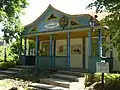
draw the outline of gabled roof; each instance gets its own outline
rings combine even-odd
[[[87,16],[91,18],[92,16],[88,14],[78,14],[74,15],[68,14],[56,9],[57,8],[54,8],[50,3],[48,7],[42,14],[42,15],[39,16],[36,20],[29,24],[24,27],[26,28],[35,24],[40,21],[45,13],[47,13],[47,11],[51,9],[52,10],[54,10],[68,16],[73,17],[74,17]],[[99,23],[99,22],[96,18],[97,23]],[[93,18],[94,18],[94,17],[93,16]]]
[[[76,29],[78,29],[88,27],[89,29],[90,25],[89,27],[89,20],[90,22],[91,18],[94,18],[95,26],[100,26],[100,25],[99,21],[90,15],[88,14],[87,14],[71,15],[60,11],[56,9],[50,5],[49,5],[47,9],[33,22],[25,26],[24,31],[23,30],[22,35],[30,35],[37,34],[43,32],[41,33],[51,32],[55,32],[61,30],[63,30],[62,26],[60,25],[65,21],[62,21],[66,19],[67,21],[67,25],[64,30]],[[62,17],[66,16],[65,17],[65,18]]]

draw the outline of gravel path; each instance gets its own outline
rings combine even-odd
[[[20,80],[20,81],[12,79],[2,79],[4,80],[0,80],[0,90],[8,90],[13,87],[18,87],[18,90],[24,90],[24,88],[26,88],[29,84],[33,83],[31,82]]]

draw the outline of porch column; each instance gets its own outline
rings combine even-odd
[[[53,67],[53,63],[54,65],[53,58],[53,53],[52,55],[53,49],[53,35],[51,33],[50,38],[50,65],[52,69]]]
[[[20,58],[22,54],[22,37],[20,37]]]
[[[70,32],[68,32],[67,35],[67,51],[68,63],[68,69],[70,69]]]
[[[36,52],[36,59],[35,60],[36,72],[38,72],[38,56],[39,44],[39,36],[36,36],[36,50],[35,48]]]
[[[27,44],[27,38],[25,36],[24,41],[24,64],[26,64],[26,54],[27,46],[26,48]]]
[[[54,61],[53,65],[54,69],[55,67],[55,62],[56,50],[56,40],[53,40],[54,45],[53,48],[54,46],[53,51],[53,63]]]
[[[91,32],[93,31],[89,30],[88,33],[88,47],[89,51],[88,52],[88,56],[91,57],[93,55],[91,54],[92,48],[92,39]]]
[[[28,43],[28,56],[30,56],[30,43]]]
[[[110,56],[112,59],[113,55],[113,48],[111,48],[110,51]],[[112,39],[112,35],[110,35],[110,41]]]
[[[21,60],[22,48],[22,37],[20,37],[20,49],[19,58],[19,62]]]
[[[98,54],[101,58],[102,56],[102,33],[100,28],[98,31]]]
[[[85,50],[86,52],[85,45],[85,37],[81,38],[84,40],[82,40],[83,46],[83,68],[85,68],[86,61],[84,60],[86,59],[85,56]]]

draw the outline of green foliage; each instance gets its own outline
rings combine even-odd
[[[4,49],[3,51],[4,47],[2,46],[0,46],[0,61],[2,61],[4,56]]]
[[[120,90],[120,74],[105,74],[105,78],[104,76],[105,80],[105,90]],[[97,77],[95,78],[100,78],[101,76]]]
[[[104,79],[105,79],[105,90],[120,90],[120,74],[106,74],[104,75]],[[96,73],[94,74],[94,82],[101,82],[101,73]],[[94,88],[101,88],[101,84],[99,83],[94,86]],[[90,82],[90,80],[86,80],[86,83],[91,83],[91,84],[88,84],[91,85],[92,83]],[[88,77],[90,78],[90,75]],[[97,90],[97,89],[94,89]],[[89,81],[89,82],[88,81]],[[87,85],[86,85],[87,86]],[[99,89],[98,89],[99,90]]]
[[[24,8],[28,5],[27,0],[0,0],[0,24],[1,22],[4,27],[2,30],[4,33],[4,39],[8,44],[11,40],[12,41],[13,38],[18,38],[20,34],[20,33],[23,28],[22,26],[19,18],[23,11],[23,7]]]
[[[6,52],[6,56],[7,56],[6,60],[9,61],[17,61],[18,59],[18,54],[15,52],[15,54],[13,53],[11,53],[15,51],[14,50],[18,50],[16,49],[20,47],[18,47],[15,49],[13,50],[12,47],[7,47]],[[4,53],[4,47],[2,46],[0,46],[0,61],[4,61],[4,55],[5,51]],[[9,44],[9,46],[10,46],[10,45]],[[12,49],[12,52],[11,51]]]
[[[29,43],[29,47],[30,49],[34,49],[35,47],[35,41],[31,40],[29,40],[28,43]]]
[[[109,34],[110,33],[112,37],[112,40],[106,43],[108,49],[112,47],[113,49],[113,47],[116,48],[118,57],[120,61],[120,24],[119,26],[120,20],[120,0],[95,0],[94,2],[88,5],[88,8],[91,8],[95,6],[96,8],[96,12],[99,12],[106,11],[110,14],[107,16],[102,20],[101,19],[101,24],[104,25],[108,26],[110,28],[109,32],[110,30]]]
[[[15,63],[13,62],[0,62],[0,69],[4,69],[12,67],[15,67]]]
[[[19,54],[20,49],[19,51],[20,43],[20,41],[19,40],[17,41],[11,44],[13,45],[10,46],[10,49],[11,51],[10,50],[11,54]]]
[[[94,0],[94,2],[88,5],[87,8],[97,7],[96,8],[96,12],[101,12],[105,10],[106,11],[111,13],[115,13],[115,11],[119,11],[120,9],[120,0]]]
[[[13,61],[18,61],[19,58],[19,55],[20,55],[20,47],[21,47],[21,45],[20,45],[20,40],[18,38],[17,41],[15,41],[14,43],[12,43],[12,45],[10,46],[10,51],[9,51],[9,54],[8,57],[11,57]],[[23,47],[22,47],[22,52],[23,52]],[[22,46],[24,46],[22,45]]]

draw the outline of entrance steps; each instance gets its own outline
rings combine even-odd
[[[73,82],[78,82],[79,81],[77,77],[72,75],[59,74],[54,74],[53,73],[52,78],[55,78],[63,80],[67,80]]]
[[[32,71],[32,74],[34,70],[35,72],[35,66],[17,66],[13,68],[8,68],[4,70],[1,69],[0,72],[0,79],[8,78],[17,77],[21,77],[21,78],[28,74],[29,75]]]
[[[41,78],[40,82],[48,85],[61,86],[59,87],[69,88],[72,86],[70,85],[76,84],[76,85],[81,83],[81,80],[83,84],[82,85],[84,84],[84,79],[83,81],[84,77],[84,73],[77,72],[73,71],[69,71],[61,70],[63,71],[59,71],[54,74],[52,74],[50,78],[42,79]]]
[[[58,86],[66,88],[69,88],[70,82],[65,80],[58,79],[52,78],[45,78],[47,79],[42,79],[39,81],[45,84]]]
[[[84,73],[82,73],[74,71],[66,71],[62,70],[64,71],[59,71],[57,72],[63,74],[68,75],[72,75],[78,77],[84,77]]]
[[[35,70],[35,66],[17,66],[13,68],[9,68],[6,70],[18,72],[24,71],[31,72]]]
[[[36,88],[34,89],[29,89],[32,90],[70,90],[67,88],[65,88],[53,85],[41,84],[37,83],[33,83],[30,85],[27,86],[29,87]]]
[[[69,71],[77,72],[82,73],[89,73],[88,69],[82,68],[70,68]]]

